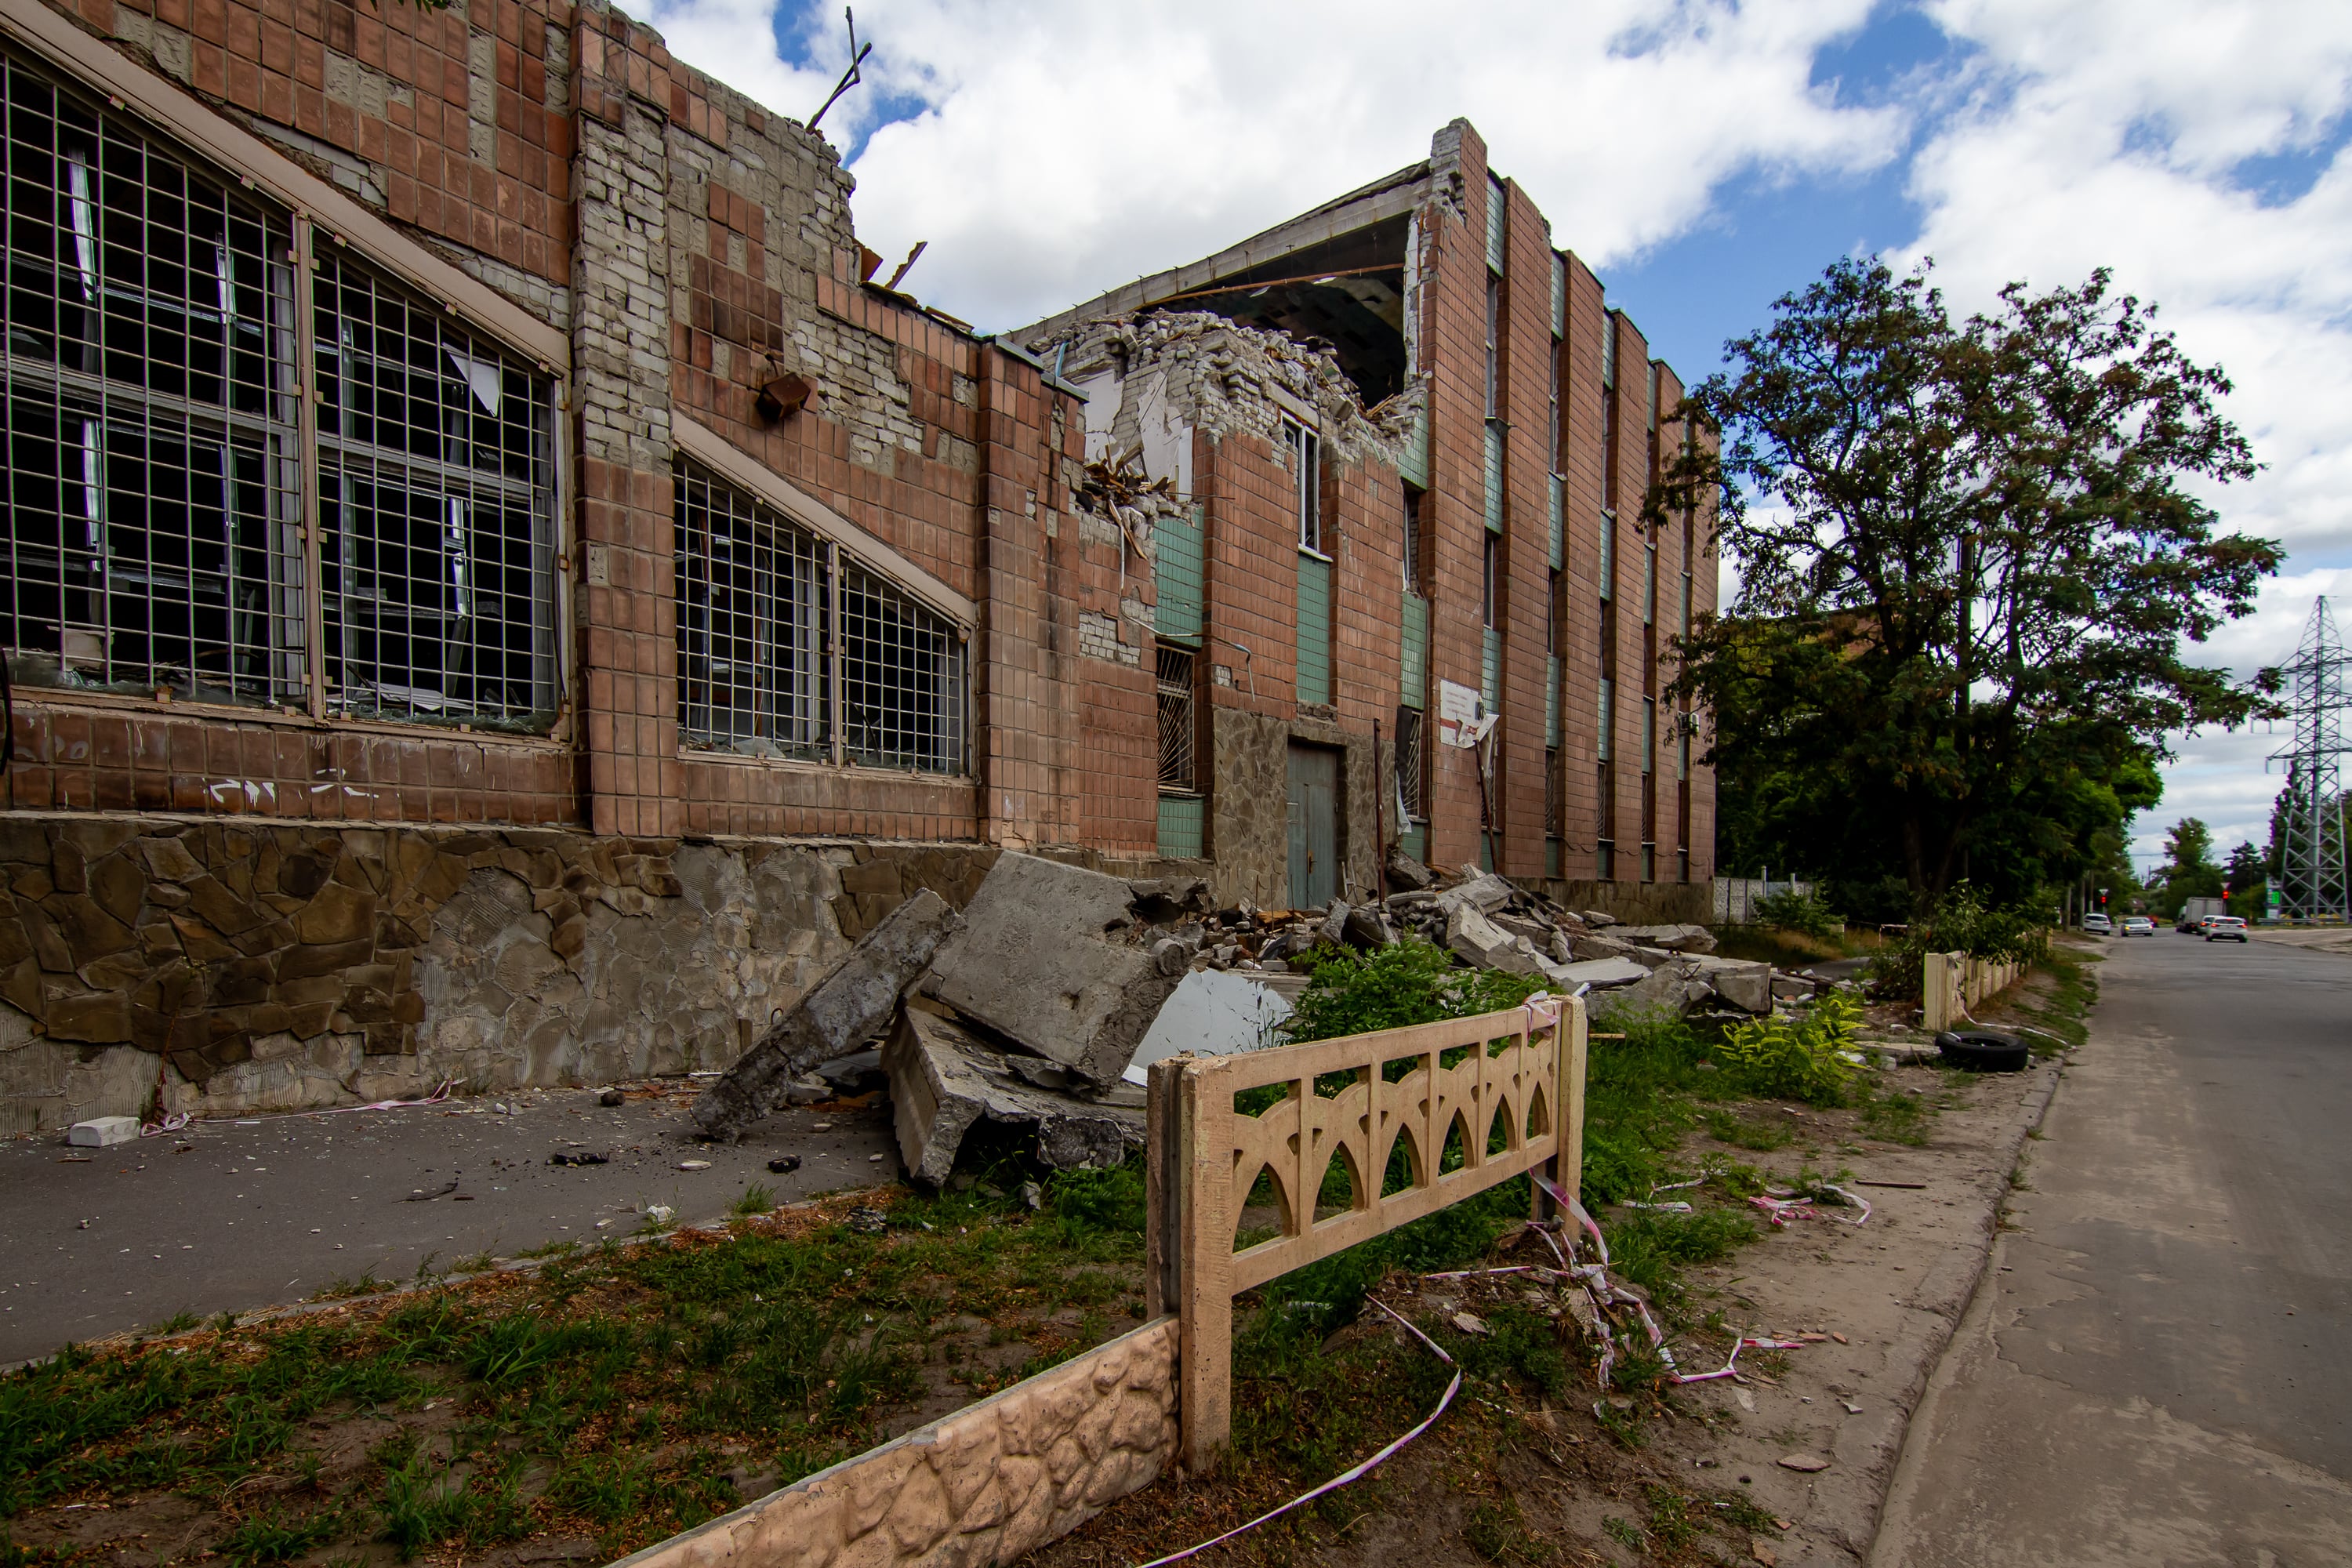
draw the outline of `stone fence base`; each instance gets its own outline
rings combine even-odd
[[[1165,1316],[981,1402],[622,1560],[614,1568],[982,1568],[1010,1563],[1074,1529],[1114,1500],[1150,1484],[1176,1453],[1178,1320]]]

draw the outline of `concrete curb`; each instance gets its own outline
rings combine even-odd
[[[1999,1214],[2029,1135],[2042,1125],[2064,1076],[2067,1059],[2061,1057],[2043,1073],[2042,1082],[2020,1099],[2014,1120],[1995,1146],[1995,1162],[1979,1176],[1975,1194],[1981,1205],[1971,1243],[1946,1251],[1910,1297],[1904,1334],[1886,1352],[1890,1371],[1899,1370],[1899,1391],[1885,1421],[1848,1427],[1853,1438],[1837,1443],[1837,1471],[1854,1483],[1848,1498],[1831,1504],[1819,1522],[1830,1528],[1853,1562],[1866,1563],[1872,1553],[1886,1501],[1916,1414],[1934,1373],[1947,1353],[1969,1307],[1986,1277],[1999,1231]]]

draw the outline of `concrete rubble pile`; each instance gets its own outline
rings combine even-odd
[[[1450,878],[1391,857],[1386,905],[1337,901],[1313,911],[1213,909],[1202,879],[1131,880],[1034,856],[1008,852],[998,858],[961,915],[927,892],[893,910],[696,1101],[692,1114],[704,1137],[730,1138],[779,1105],[825,1099],[847,1074],[877,1070],[887,1081],[904,1163],[911,1178],[932,1186],[946,1181],[968,1134],[988,1122],[1019,1130],[1049,1168],[1114,1165],[1145,1142],[1144,1067],[1169,1053],[1254,1050],[1274,1043],[1319,948],[1380,950],[1416,933],[1468,966],[1524,975],[1561,994],[1587,988],[1596,1018],[1664,1008],[1678,1015],[1722,1006],[1753,1016],[1814,994],[1815,979],[1714,954],[1715,938],[1698,924],[1629,926],[1601,911],[1578,912],[1470,865]]]

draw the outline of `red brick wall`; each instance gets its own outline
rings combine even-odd
[[[1475,689],[1480,685],[1483,649],[1481,611],[1484,539],[1486,212],[1489,188],[1484,143],[1465,127],[1458,159],[1466,214],[1457,220],[1442,202],[1423,208],[1430,263],[1423,289],[1422,362],[1430,375],[1431,483],[1423,511],[1432,536],[1432,722],[1436,721],[1435,682],[1444,679]],[[1437,866],[1453,867],[1479,858],[1480,815],[1476,761],[1469,751],[1438,745],[1432,772],[1430,858]]]
[[[1599,834],[1599,804],[1596,791],[1598,695],[1601,667],[1599,640],[1600,527],[1602,496],[1601,343],[1604,310],[1602,287],[1588,268],[1571,255],[1568,261],[1567,317],[1561,380],[1565,524],[1565,611],[1561,634],[1563,670],[1561,766],[1564,773],[1563,876],[1584,880],[1597,876],[1595,846]]]
[[[188,37],[185,84],[214,103],[296,130],[381,167],[389,216],[553,282],[569,279],[571,121],[549,98],[549,28],[569,29],[573,7],[561,0],[474,0],[439,11],[405,4],[370,5],[327,0],[49,0],[54,7],[108,37],[133,45],[163,28]],[[471,118],[469,39],[478,28],[488,46],[488,89],[493,115],[478,127]],[[375,72],[411,90],[405,102],[392,94],[378,114],[347,86],[362,72]],[[168,46],[147,56],[151,61],[177,57]]]

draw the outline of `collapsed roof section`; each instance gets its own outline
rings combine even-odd
[[[1316,431],[1328,451],[1349,461],[1370,458],[1395,466],[1412,436],[1424,399],[1419,382],[1368,412],[1329,343],[1307,343],[1281,331],[1251,327],[1210,311],[1154,310],[1141,317],[1082,321],[1040,342],[1039,353],[1061,364],[1061,377],[1087,395],[1086,459],[1113,472],[1139,470],[1152,481],[1171,481],[1177,498],[1192,496],[1192,434],[1253,434],[1276,444],[1286,418]]]
[[[1433,164],[1413,164],[1201,261],[1139,280],[1009,335],[1042,353],[1066,340],[1084,323],[1112,319],[1139,320],[1155,310],[1213,313],[1240,325],[1286,333],[1306,345],[1326,345],[1363,406],[1378,406],[1409,389],[1415,376],[1413,347],[1408,331],[1415,213],[1430,194]]]

